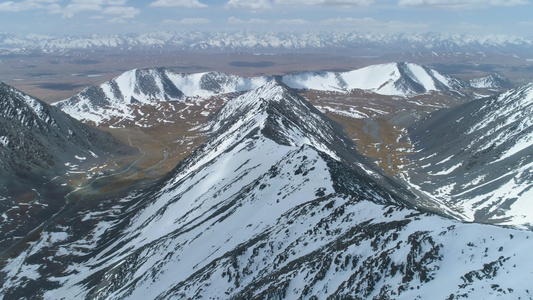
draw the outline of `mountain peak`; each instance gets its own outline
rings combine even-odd
[[[43,102],[39,100],[29,96],[2,82],[0,82],[0,94],[1,100],[0,107],[2,110],[0,114],[5,118],[14,120],[17,119],[20,124],[24,126],[29,126],[41,129],[47,126],[45,124],[51,125],[55,122],[53,116],[51,116],[51,108]]]
[[[334,144],[333,137],[341,135],[340,127],[334,124],[303,98],[298,95],[295,91],[287,86],[278,78],[274,78],[262,86],[233,99],[227,102],[221,110],[212,117],[206,128],[217,135],[221,132],[231,132],[240,128],[259,128],[264,135],[283,145],[301,146],[303,144],[309,144],[325,151]],[[346,144],[348,140],[343,136],[336,139]],[[332,152],[328,150],[332,157],[339,157]]]
[[[395,193],[399,198],[406,199],[413,197],[413,195],[401,188],[380,171],[370,160],[358,152],[355,144],[345,133],[340,125],[332,121],[302,97],[293,89],[284,84],[279,78],[275,78],[264,85],[231,100],[209,120],[205,128],[213,138],[207,145],[220,151],[225,151],[247,138],[266,138],[281,146],[295,148],[310,147],[323,154],[328,159],[348,166],[349,171],[368,182],[377,182]]]
[[[206,98],[220,94],[247,91],[266,83],[266,78],[246,78],[218,72],[210,72],[190,74],[184,74],[161,68],[147,68],[130,70],[109,81],[98,86],[93,86],[86,89],[79,94],[69,99],[53,104],[78,120],[89,121],[97,125],[107,122],[119,123],[125,120],[131,120],[135,110],[141,105],[155,106],[164,101],[174,101],[178,102],[193,101],[198,98]]]
[[[24,173],[34,167],[48,169],[54,166],[60,168],[63,163],[77,156],[93,157],[103,153],[116,153],[121,147],[125,149],[130,147],[123,145],[110,136],[79,122],[61,111],[57,108],[49,105],[10,86],[0,82],[0,137],[3,142],[0,145],[0,170],[3,168],[9,172]]]
[[[257,88],[250,91],[239,97],[237,97],[229,101],[223,109],[227,111],[239,111],[245,109],[251,110],[252,109],[258,109],[264,107],[265,103],[285,101],[301,102],[302,98],[295,96],[293,91],[278,78],[273,78]]]

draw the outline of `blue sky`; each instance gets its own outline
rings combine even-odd
[[[0,32],[26,35],[31,33],[58,36],[69,34],[90,34],[141,33],[159,31],[212,31],[244,29],[254,31],[351,31],[375,33],[420,32],[472,33],[477,34],[501,34],[533,37],[533,0],[218,0],[18,0],[0,1]]]

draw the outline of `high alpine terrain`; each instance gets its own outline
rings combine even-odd
[[[463,213],[466,220],[511,225],[532,228],[533,218],[531,211],[533,195],[533,159],[532,155],[533,135],[533,85],[529,84],[506,92],[497,96],[480,99],[452,108],[436,112],[413,126],[410,135],[415,147],[415,153],[411,157],[413,163],[406,173],[408,179],[416,188],[424,191],[441,202]]]
[[[230,100],[202,127],[210,133],[210,139],[152,187],[123,197],[108,199],[109,205],[98,210],[84,211],[51,225],[19,256],[6,260],[2,270],[0,292],[5,298],[86,299],[296,299],[352,299],[484,299],[502,297],[527,299],[533,296],[530,287],[533,265],[528,255],[533,244],[533,232],[481,224],[469,224],[409,208],[408,204],[419,197],[397,184],[357,151],[354,142],[336,125],[280,80],[271,80],[263,85]]]
[[[285,75],[251,78],[216,72],[185,74],[162,68],[138,69],[129,71],[106,83],[88,88],[78,95],[54,105],[81,121],[101,126],[114,127],[146,128],[155,127],[149,131],[176,132],[177,127],[189,132],[219,108],[222,104],[238,94],[257,88],[270,80],[275,79],[306,96],[323,112],[334,118],[348,128],[353,139],[360,140],[359,151],[378,160],[378,165],[392,175],[406,174],[400,170],[409,161],[403,158],[413,149],[406,128],[430,112],[463,103],[473,98],[489,94],[509,86],[509,81],[501,75],[494,74],[466,82],[424,66],[404,62],[375,65],[347,72],[303,72]],[[433,208],[462,219],[471,220],[454,206],[443,205],[441,201],[426,193],[424,197]],[[198,146],[201,136],[184,133],[188,142]],[[419,160],[413,155],[414,166]],[[166,148],[175,146],[168,142]],[[181,131],[176,138],[182,139]],[[417,183],[413,180],[415,191]]]
[[[65,205],[64,197],[73,187],[103,170],[106,164],[111,164],[110,159],[126,155],[136,154],[137,150],[125,145],[112,136],[81,123],[58,109],[25,94],[5,84],[0,83],[0,213],[2,220],[0,224],[0,247],[2,251],[16,238],[23,236],[43,222]]]
[[[491,81],[485,78],[474,82],[475,86],[448,75],[444,75],[430,68],[411,63],[402,62],[368,66],[363,68],[347,72],[303,72],[281,76],[245,77],[216,72],[185,74],[162,68],[138,69],[129,71],[102,85],[89,87],[74,97],[55,103],[57,107],[79,120],[96,125],[117,126],[131,125],[148,127],[163,123],[173,123],[190,117],[189,113],[196,110],[205,116],[210,115],[219,108],[221,103],[214,102],[213,97],[245,92],[261,86],[275,77],[279,77],[290,88],[346,94],[355,91],[363,91],[369,94],[407,98],[432,93],[454,93],[458,96],[457,92],[477,87],[488,88],[499,88],[500,81]],[[172,113],[160,112],[171,109]],[[506,78],[500,76],[501,81]]]

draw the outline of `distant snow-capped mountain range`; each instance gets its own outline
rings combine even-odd
[[[388,51],[418,51],[422,50],[437,51],[475,51],[504,50],[517,52],[530,51],[533,46],[533,39],[506,35],[483,35],[461,34],[427,33],[399,34],[368,34],[353,32],[265,32],[261,33],[255,32],[239,31],[235,32],[158,32],[139,34],[97,35],[52,37],[39,35],[18,36],[7,33],[0,33],[0,53],[54,52],[69,50],[92,49],[160,49],[165,48],[187,50],[222,51],[273,51],[325,49],[354,49],[361,48],[380,49]]]

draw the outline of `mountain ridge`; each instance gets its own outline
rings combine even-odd
[[[448,93],[471,88],[470,84],[450,76],[441,74],[430,68],[410,63],[391,63],[371,66],[347,72],[303,72],[285,75],[256,77],[244,77],[218,72],[209,72],[185,74],[162,68],[135,69],[127,72],[99,86],[93,86],[83,90],[79,95],[53,104],[79,120],[89,121],[97,125],[104,123],[120,123],[124,121],[135,122],[133,116],[139,105],[157,106],[159,102],[173,101],[185,104],[203,105],[203,99],[235,93],[240,93],[254,89],[274,78],[278,78],[291,88],[343,93],[348,93],[356,90],[381,95],[408,97],[429,93]],[[202,114],[211,114],[206,108]],[[139,126],[150,126],[148,123]],[[485,88],[490,87],[486,82]]]

